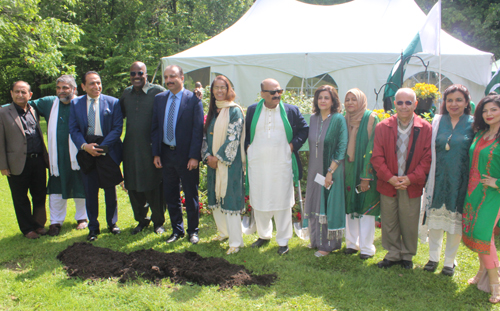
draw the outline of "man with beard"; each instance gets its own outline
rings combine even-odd
[[[291,207],[295,204],[293,182],[297,183],[301,176],[301,164],[297,153],[308,137],[308,126],[297,106],[286,104],[281,101],[281,96],[283,92],[277,80],[267,79],[261,83],[261,101],[248,107],[245,124],[247,133],[245,143],[247,149],[248,177],[247,187],[249,187],[250,203],[254,209],[257,229],[259,238],[251,247],[261,247],[271,239],[273,227],[272,222],[273,216],[276,224],[276,240],[279,246],[278,254],[282,255],[288,252],[288,240],[293,236]]]
[[[87,228],[87,215],[85,207],[85,195],[80,172],[80,168],[76,160],[76,155],[78,150],[70,138],[69,133],[69,122],[70,103],[72,99],[76,98],[77,90],[75,79],[69,75],[63,75],[56,80],[56,92],[57,96],[48,96],[29,102],[41,116],[44,116],[47,122],[47,128],[49,159],[50,164],[49,169],[50,174],[47,187],[49,198],[50,223],[48,234],[54,236],[59,234],[66,215],[67,207],[67,200],[73,197],[76,209],[75,216],[77,223],[76,228],[80,230]]]
[[[1,174],[7,177],[12,196],[13,203],[19,227],[25,238],[36,239],[47,233],[44,227],[46,220],[45,202],[46,198],[46,174],[47,154],[37,115],[32,107],[28,103],[32,95],[30,85],[23,81],[18,81],[13,84],[11,92],[13,103],[0,108],[0,168]],[[30,191],[32,202],[28,199],[28,190]]]
[[[165,91],[163,87],[149,83],[147,79],[147,69],[145,64],[141,62],[134,62],[130,68],[130,79],[132,85],[126,88],[120,99],[120,104],[123,116],[126,120],[126,132],[123,144],[123,166],[125,186],[127,190],[134,214],[134,217],[138,224],[131,234],[137,234],[149,225],[152,219],[154,226],[154,233],[161,234],[165,232],[163,225],[165,220],[165,214],[161,185],[162,171],[154,166],[151,146],[151,124],[155,95]],[[149,208],[151,209],[151,219],[147,216]]]
[[[167,204],[173,231],[172,235],[165,241],[170,244],[185,236],[180,196],[181,183],[185,195],[188,226],[187,231],[191,243],[196,245],[199,241],[198,233],[199,215],[199,202],[198,197],[199,171],[198,164],[201,159],[201,149],[203,138],[203,107],[201,102],[191,91],[184,89],[184,76],[181,66],[171,65],[164,70],[164,80],[168,91],[159,94],[155,97],[151,133],[152,147],[154,159],[154,164],[158,169],[163,168],[163,179],[164,197]]]

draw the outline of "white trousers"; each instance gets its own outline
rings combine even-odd
[[[216,223],[218,231],[219,231],[221,236],[228,237],[228,242],[230,247],[244,247],[241,220],[241,216],[237,214],[232,215],[224,213],[221,208],[215,208],[213,212],[214,219]]]
[[[49,194],[49,202],[50,218],[51,224],[58,224],[62,225],[65,219],[67,210],[67,200],[62,198],[62,194]],[[76,209],[75,216],[75,220],[87,220],[87,214],[85,204],[85,199],[80,198],[76,198],[72,200],[74,200]]]
[[[373,256],[377,250],[374,245],[375,223],[375,216],[366,215],[359,218],[353,218],[352,220],[350,214],[346,214],[346,228],[345,232],[346,247],[349,248],[359,250],[361,254]]]
[[[440,229],[429,229],[429,261],[439,262],[442,246],[444,230]],[[448,267],[452,267],[458,263],[455,260],[456,255],[460,244],[461,238],[461,234],[451,234],[447,232],[447,239],[445,251],[445,255],[444,266]]]
[[[273,226],[272,221],[273,216],[276,224],[276,241],[279,246],[287,246],[290,238],[292,238],[293,233],[292,222],[292,215],[291,208],[283,210],[264,212],[266,211],[258,211],[254,209],[254,215],[256,222],[257,232],[260,239],[270,240],[272,237]]]

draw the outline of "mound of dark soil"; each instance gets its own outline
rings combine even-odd
[[[265,286],[272,284],[276,278],[276,274],[254,275],[242,265],[235,265],[222,258],[211,257],[205,258],[194,252],[185,251],[184,253],[163,253],[152,249],[136,251],[128,254],[94,246],[88,243],[76,243],[61,252],[57,257],[64,265],[69,277],[79,277],[85,279],[118,278],[121,283],[139,277],[153,281],[157,281],[163,278],[170,278],[172,282],[183,284],[187,282],[203,285],[219,285],[221,289],[230,288],[234,286],[255,284]]]

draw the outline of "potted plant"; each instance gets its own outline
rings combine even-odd
[[[418,103],[417,108],[420,113],[425,112],[429,112],[433,104],[436,99],[440,98],[441,94],[436,86],[432,84],[422,83],[417,83],[412,89],[415,91]]]

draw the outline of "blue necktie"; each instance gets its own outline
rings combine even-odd
[[[176,107],[176,97],[177,96],[173,95],[171,104],[170,108],[168,112],[167,123],[167,130],[166,132],[167,136],[166,136],[168,141],[171,142],[174,138],[174,118]]]
[[[88,126],[87,135],[95,135],[95,111],[94,107],[95,99],[91,98],[88,112]]]

